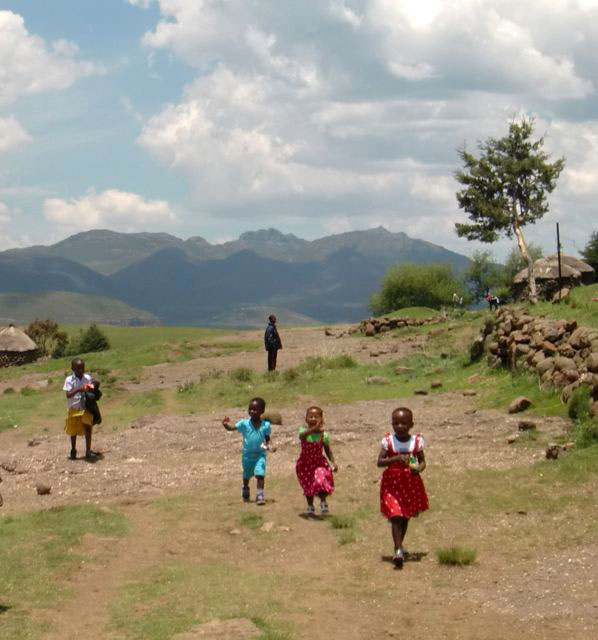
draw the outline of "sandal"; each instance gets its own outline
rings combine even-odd
[[[96,460],[100,458],[101,454],[92,450],[90,450],[86,452],[85,457],[86,460]]]
[[[266,500],[263,491],[258,491],[256,497],[256,504],[261,506],[266,504]]]
[[[396,569],[401,569],[403,568],[404,560],[404,556],[403,552],[400,548],[399,550],[397,550],[393,558],[393,562],[395,566]]]
[[[315,507],[312,505],[308,505],[305,514],[306,512],[306,516],[310,517],[315,515]]]

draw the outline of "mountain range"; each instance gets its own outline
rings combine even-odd
[[[439,246],[380,228],[333,235],[310,241],[272,229],[244,233],[236,240],[220,244],[212,244],[198,236],[183,240],[165,233],[121,233],[105,230],[95,230],[79,233],[51,246],[37,246],[0,252],[0,317],[26,322],[21,300],[27,300],[27,314],[45,317],[44,302],[50,293],[77,295],[79,308],[88,308],[89,321],[145,324],[158,322],[177,325],[260,326],[269,313],[276,313],[282,322],[352,322],[368,316],[368,299],[378,288],[387,268],[399,263],[448,263],[458,272],[468,264],[468,258]],[[59,304],[53,304],[53,317],[60,322],[74,322],[70,317],[63,317],[72,306],[66,305],[63,313]],[[116,301],[112,318],[105,299]],[[31,301],[37,298],[41,301],[37,310]]]

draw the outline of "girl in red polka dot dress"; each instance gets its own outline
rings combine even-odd
[[[321,514],[329,513],[327,498],[334,490],[334,483],[333,472],[338,470],[330,445],[330,435],[323,430],[324,422],[322,409],[313,405],[306,411],[306,425],[299,428],[299,436],[301,443],[301,452],[296,464],[296,471],[298,479],[307,501],[307,516],[315,515],[314,496],[319,495]]]
[[[411,435],[410,431],[413,425],[413,415],[410,409],[402,407],[394,410],[392,416],[393,434],[387,433],[383,440],[377,463],[377,467],[385,467],[382,477],[380,490],[381,510],[391,523],[395,553],[393,557],[393,562],[397,568],[402,568],[404,559],[403,541],[409,524],[409,519],[428,509],[428,499],[420,473],[426,468],[424,449],[424,440],[420,434]]]

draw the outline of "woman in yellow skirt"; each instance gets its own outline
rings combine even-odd
[[[63,389],[66,393],[68,412],[65,425],[65,432],[70,436],[71,444],[70,459],[74,461],[77,457],[76,443],[77,435],[85,436],[86,449],[85,460],[95,460],[99,455],[91,449],[93,417],[89,411],[85,410],[83,398],[83,393],[93,388],[93,381],[91,376],[85,373],[85,362],[79,358],[71,362],[72,374],[66,377]]]

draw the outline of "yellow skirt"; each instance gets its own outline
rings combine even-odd
[[[76,409],[70,408],[65,422],[65,432],[70,436],[84,435],[85,433],[84,425],[91,426],[93,425],[93,415],[88,411],[80,409]]]

